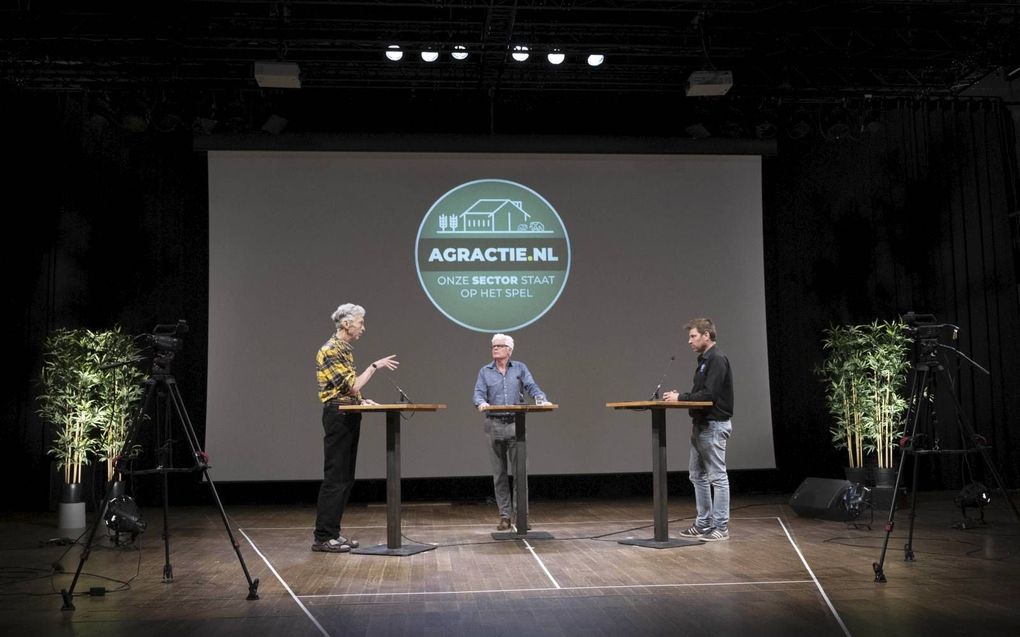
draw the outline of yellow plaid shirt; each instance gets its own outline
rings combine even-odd
[[[355,384],[357,375],[353,358],[353,347],[335,335],[320,348],[316,356],[316,373],[319,389],[319,397],[322,402],[337,401],[341,404],[355,405],[361,403],[362,399],[360,392],[352,395],[351,391]]]

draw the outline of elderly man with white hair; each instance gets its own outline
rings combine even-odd
[[[358,305],[348,303],[339,306],[331,315],[336,332],[319,350],[316,357],[316,372],[320,399],[323,404],[322,422],[324,430],[324,476],[319,493],[312,551],[334,553],[348,552],[360,544],[340,534],[343,514],[353,486],[360,433],[361,413],[339,412],[338,406],[376,403],[363,397],[360,391],[380,368],[395,370],[399,364],[393,355],[377,360],[358,374],[354,364],[352,343],[360,338],[365,331],[365,309]]]
[[[493,362],[480,368],[474,389],[473,402],[480,411],[487,406],[521,404],[525,393],[534,398],[537,404],[546,404],[546,395],[537,384],[528,368],[523,362],[510,360],[514,347],[514,338],[504,334],[496,334],[491,341]],[[485,430],[489,438],[490,461],[492,466],[495,496],[499,511],[499,522],[496,530],[509,530],[512,516],[512,505],[507,466],[515,466],[517,456],[514,415],[489,411],[486,415]]]

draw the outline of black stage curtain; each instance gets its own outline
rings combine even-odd
[[[843,455],[831,447],[821,385],[813,371],[822,359],[822,330],[830,324],[891,319],[907,311],[929,312],[962,328],[956,346],[992,372],[987,377],[951,356],[952,392],[972,426],[992,444],[995,463],[1010,486],[1020,485],[1020,453],[1018,343],[1020,339],[1016,266],[1009,215],[1017,209],[1015,139],[1007,110],[996,100],[902,101],[874,103],[859,112],[846,111],[858,124],[841,131],[824,126],[820,110],[811,132],[793,140],[781,133],[778,154],[764,160],[766,280],[773,415],[779,474],[791,489],[805,476],[839,476]],[[204,155],[193,151],[190,129],[150,127],[142,131],[123,126],[89,93],[29,93],[12,90],[3,95],[15,163],[8,176],[9,216],[19,215],[26,230],[10,240],[4,258],[13,280],[14,380],[3,394],[0,443],[8,455],[5,483],[19,485],[0,506],[8,510],[46,508],[53,468],[45,454],[50,433],[34,413],[41,344],[48,330],[61,326],[107,327],[119,323],[132,334],[148,331],[157,323],[187,319],[193,328],[174,370],[199,435],[204,435],[206,334],[208,290],[207,189]],[[942,458],[925,464],[924,479],[932,486],[956,486],[965,478],[958,459]],[[616,119],[606,134],[647,134],[647,118]],[[945,448],[959,446],[950,409],[940,405]],[[658,114],[664,132],[678,125]],[[735,422],[755,416],[738,412]]]
[[[961,449],[956,401],[962,418],[993,447],[992,459],[1008,484],[1017,486],[1020,455],[1020,383],[1017,266],[1010,215],[1017,210],[1015,138],[1010,114],[998,100],[905,100],[886,102],[870,110],[870,124],[833,139],[818,134],[799,140],[782,140],[778,156],[766,159],[764,172],[767,294],[773,411],[779,467],[796,468],[805,475],[829,475],[840,461],[830,445],[821,384],[814,373],[822,358],[822,330],[831,325],[893,319],[909,311],[931,314],[960,328],[958,341],[945,340],[991,371],[986,376],[961,357],[943,349],[946,374],[938,374],[937,423],[932,428],[945,449]],[[955,487],[971,478],[960,457],[943,456],[921,462],[925,485]],[[979,456],[968,457],[977,479],[992,483]]]

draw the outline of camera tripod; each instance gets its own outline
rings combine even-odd
[[[914,561],[914,553],[912,544],[917,508],[917,496],[920,461],[922,457],[942,454],[963,456],[965,462],[968,454],[978,453],[1019,522],[1020,515],[1006,488],[995,466],[983,437],[977,434],[965,418],[955,394],[948,392],[953,401],[960,438],[960,449],[945,449],[941,447],[936,409],[936,403],[940,393],[938,389],[940,376],[944,376],[952,387],[952,379],[937,358],[938,348],[945,348],[963,355],[954,348],[939,344],[938,338],[921,338],[914,346],[920,352],[919,361],[915,364],[906,422],[910,423],[909,430],[901,442],[902,453],[885,530],[885,536],[878,562],[873,563],[876,583],[883,583],[887,581],[883,568],[890,538],[895,523],[896,503],[908,456],[914,456],[910,502],[909,527],[907,542],[904,547],[904,561]],[[989,373],[974,362],[969,361],[984,372]]]
[[[165,560],[162,581],[168,583],[174,582],[173,569],[170,560],[170,544],[168,495],[168,474],[201,472],[218,508],[227,534],[239,561],[248,585],[247,600],[257,600],[259,580],[251,577],[214,484],[208,472],[209,468],[207,454],[203,451],[188,415],[176,381],[170,370],[173,351],[160,351],[157,339],[157,351],[153,358],[153,371],[145,383],[144,397],[130,425],[131,429],[114,465],[116,472],[121,475],[137,475],[158,474],[162,476],[163,533]],[[138,440],[141,425],[155,394],[155,433],[157,441],[157,466],[151,469],[135,470],[126,468]],[[62,610],[74,610],[73,595],[84,565],[90,555],[98,528],[111,510],[111,504],[116,498],[115,490],[122,484],[111,481],[108,486],[102,509],[88,529],[88,537],[81,554],[80,560],[69,588],[60,590],[63,601]],[[189,467],[174,468],[171,455],[172,431],[174,422],[183,429],[194,463]],[[172,339],[178,343],[174,346],[179,347],[179,339]]]

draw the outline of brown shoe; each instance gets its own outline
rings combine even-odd
[[[511,525],[509,518],[501,517],[498,525],[496,530],[501,531],[509,530]]]

